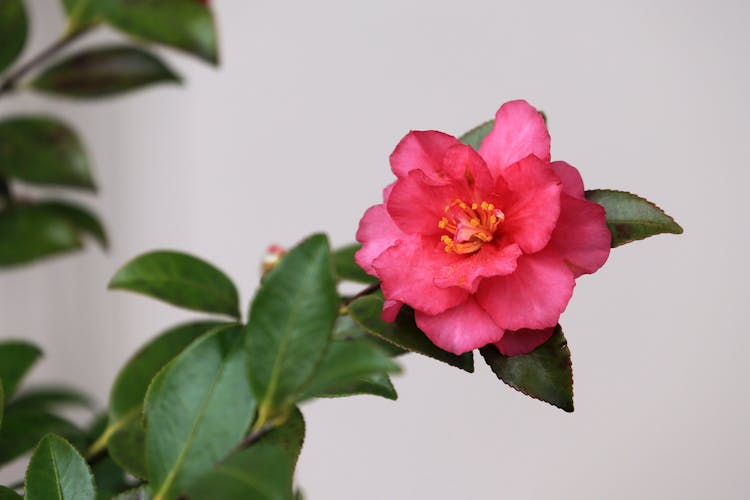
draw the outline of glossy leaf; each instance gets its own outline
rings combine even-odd
[[[63,218],[80,234],[86,234],[95,239],[104,250],[108,247],[108,239],[105,228],[96,215],[86,208],[79,205],[68,202],[58,201],[43,201],[35,204],[40,210],[57,215]]]
[[[13,395],[22,379],[36,362],[42,355],[42,351],[36,346],[28,342],[20,340],[8,340],[0,342],[0,378],[4,387],[6,400],[9,400]]]
[[[14,397],[8,404],[8,409],[19,412],[40,412],[53,410],[62,407],[76,407],[89,409],[93,409],[93,403],[87,395],[77,390],[68,387],[44,386],[25,390]]]
[[[51,93],[80,98],[92,98],[109,96],[136,90],[142,87],[161,82],[179,82],[180,78],[156,55],[134,46],[111,46],[86,49],[63,60],[48,68],[30,83],[35,89]]]
[[[456,355],[443,350],[434,345],[418,328],[414,320],[414,312],[404,305],[393,323],[387,323],[381,319],[383,299],[376,295],[369,295],[357,299],[348,305],[348,313],[356,323],[370,333],[379,337],[401,348],[428,356],[469,372],[473,372],[473,358],[471,352],[460,355]]]
[[[392,400],[397,400],[398,395],[389,377],[386,373],[375,373],[352,380],[348,383],[331,386],[324,392],[319,393],[316,397],[323,397],[327,398],[344,397],[358,395],[373,395]]]
[[[355,389],[357,385],[368,377],[378,374],[398,372],[400,368],[386,353],[366,340],[338,340],[331,343],[325,357],[313,376],[306,386],[303,399],[324,396],[334,396],[356,394]]]
[[[30,412],[12,412],[6,410],[3,420],[3,425],[0,429],[0,464],[8,463],[34,448],[42,437],[51,432],[61,435],[77,444],[84,445],[85,437],[83,432],[64,418],[48,413]]]
[[[140,407],[137,412],[132,413],[123,419],[118,421],[118,424],[108,436],[107,443],[107,449],[114,462],[136,478],[146,479],[148,474],[146,462],[145,441],[145,430]]]
[[[17,116],[0,121],[0,174],[34,184],[45,185],[67,186],[94,190],[95,186],[91,173],[89,163],[80,140],[70,127],[57,119],[43,116]]]
[[[293,465],[284,450],[278,445],[262,441],[234,454],[190,486],[188,490],[188,497],[192,500],[214,500],[218,498],[225,500],[292,500],[292,473]]]
[[[489,133],[494,126],[494,119],[483,123],[472,129],[459,137],[460,141],[470,146],[476,150],[478,150],[483,140]]]
[[[30,500],[50,500],[54,499],[65,500],[71,499],[82,500],[92,500],[96,499],[96,493],[93,476],[86,462],[70,443],[58,436],[51,434],[42,439],[31,458],[26,472],[25,489],[25,499]]]
[[[23,0],[2,0],[0,3],[0,74],[14,62],[23,49],[27,37],[28,25],[28,20]]]
[[[354,254],[361,248],[361,244],[353,244],[337,249],[333,254],[333,259],[337,277],[341,280],[345,280],[359,283],[368,284],[376,283],[378,279],[366,273],[354,260]]]
[[[171,304],[193,310],[227,315],[239,319],[238,293],[232,281],[221,271],[212,265],[200,259],[187,254],[171,251],[155,251],[138,256],[122,267],[110,281],[109,288],[127,290],[151,296]]]
[[[586,198],[590,201],[600,204],[605,208],[606,213],[607,225],[612,235],[612,241],[611,245],[613,248],[633,241],[664,233],[682,234],[683,230],[675,221],[656,205],[645,199],[631,193],[613,190],[600,189],[586,191]]]
[[[215,329],[194,342],[159,372],[153,380],[146,395],[144,408],[146,435],[146,461],[149,481],[155,491],[154,497],[158,499],[175,498],[190,483],[209,470],[235,447],[248,429],[256,408],[246,377],[246,357],[241,345],[242,327],[228,326]]]
[[[573,377],[570,351],[560,326],[558,324],[552,337],[545,343],[530,353],[507,357],[501,354],[494,345],[488,345],[479,350],[489,366],[499,379],[519,391],[525,394],[558,407],[570,413],[574,410],[573,399]]]
[[[23,497],[10,488],[4,486],[0,486],[0,500],[23,500]]]
[[[78,233],[66,217],[56,212],[37,205],[13,205],[0,211],[0,232],[3,236],[0,240],[0,267],[25,264],[40,259],[76,250],[82,246]]]
[[[212,13],[209,7],[202,2],[195,0],[99,0],[99,8],[105,19],[116,28],[137,38],[170,46],[187,52],[213,64],[218,64],[217,36]]]
[[[313,235],[291,250],[267,276],[257,293],[251,306],[250,317],[246,335],[250,383],[259,405],[262,417],[273,410],[281,410],[293,400],[302,386],[310,377],[325,353],[325,348],[330,340],[337,315],[338,301],[327,237],[323,235]]]

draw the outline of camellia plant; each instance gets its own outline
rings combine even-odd
[[[384,189],[382,202],[364,212],[354,244],[332,250],[325,234],[310,235],[288,251],[273,245],[263,263],[263,278],[249,306],[243,308],[233,281],[211,264],[186,253],[167,251],[148,252],[125,264],[110,281],[110,288],[140,293],[207,316],[162,331],[133,355],[120,371],[111,390],[108,409],[89,429],[81,430],[51,410],[62,404],[89,405],[88,399],[73,391],[15,392],[20,382],[39,356],[39,350],[25,342],[0,341],[0,464],[33,449],[24,481],[0,489],[2,498],[57,499],[290,499],[303,497],[294,484],[294,471],[306,432],[300,405],[315,398],[372,395],[394,400],[398,397],[390,377],[399,372],[398,357],[413,352],[473,373],[475,349],[501,381],[522,393],[570,412],[574,410],[571,356],[559,319],[572,295],[576,279],[600,269],[614,247],[662,233],[682,233],[680,226],[653,203],[630,193],[613,190],[585,190],[579,171],[565,162],[550,160],[550,139],[544,115],[523,100],[504,103],[494,118],[458,138],[438,131],[411,131],[399,142],[389,160],[396,180]],[[344,282],[359,284],[359,292],[345,294]],[[147,8],[143,2],[101,2]]]

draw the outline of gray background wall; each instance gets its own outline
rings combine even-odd
[[[109,254],[95,249],[0,275],[0,313],[3,337],[23,336],[41,343],[47,353],[32,381],[63,381],[84,387],[103,403],[116,372],[134,350],[162,328],[193,315],[135,295],[104,291],[108,279],[124,261],[155,247],[183,249],[213,261],[237,280],[246,304],[258,282],[258,263],[265,245],[274,242],[290,245],[311,231],[326,230],[337,245],[351,242],[360,216],[391,179],[386,158],[408,129],[436,129],[458,134],[490,117],[505,100],[525,98],[548,113],[554,155],[579,167],[588,186],[627,189],[657,201],[686,228],[683,237],[665,236],[617,249],[601,272],[579,280],[575,296],[562,320],[574,356],[576,413],[569,415],[503,387],[477,358],[477,373],[469,375],[413,355],[405,360],[405,374],[395,380],[401,399],[396,403],[369,397],[314,402],[304,408],[309,430],[297,477],[311,499],[680,498],[747,498],[750,405],[747,386],[748,220],[747,118],[750,114],[748,64],[750,5],[747,1],[466,1],[292,2],[215,0],[223,62],[218,71],[179,54],[163,52],[186,77],[186,87],[163,86],[116,100],[93,103],[64,102],[34,95],[0,101],[0,112],[54,110],[79,127],[94,161],[102,193],[88,200],[102,212],[114,240]],[[63,27],[57,1],[30,0],[34,23],[27,56],[49,42]]]

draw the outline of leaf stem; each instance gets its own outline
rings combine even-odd
[[[378,282],[373,284],[372,284],[362,290],[353,296],[347,298],[343,301],[345,306],[359,298],[373,293],[379,289],[381,284]]]

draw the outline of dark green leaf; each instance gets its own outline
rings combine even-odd
[[[236,453],[192,484],[188,490],[188,495],[191,500],[214,500],[218,498],[225,500],[292,500],[292,464],[288,456],[280,446],[270,443],[260,442],[252,446]]]
[[[294,470],[304,442],[305,436],[305,422],[303,416],[298,407],[294,407],[283,424],[277,427],[272,430],[262,438],[262,443],[271,443],[280,447],[286,453],[292,464],[292,470]]]
[[[334,265],[338,279],[367,284],[377,283],[378,279],[366,273],[354,260],[354,254],[361,248],[361,244],[353,244],[337,249],[333,254]]]
[[[40,116],[17,116],[0,121],[0,174],[22,180],[29,183],[44,185],[68,186],[94,190],[95,186],[91,173],[89,163],[80,140],[71,128],[55,118]]]
[[[124,472],[110,457],[106,457],[96,461],[91,466],[94,477],[97,490],[97,500],[109,500],[115,495],[132,487],[132,483],[128,481]]]
[[[355,394],[351,391],[362,381],[373,375],[400,371],[399,366],[383,351],[365,339],[359,340],[340,340],[332,342],[324,359],[306,386],[302,399],[307,399],[323,396],[333,396]]]
[[[205,261],[183,253],[171,251],[155,251],[136,257],[120,269],[109,283],[109,288],[128,290],[151,296],[174,305],[198,311],[228,315],[239,319],[238,293],[232,281],[221,271]]]
[[[40,210],[58,215],[66,220],[74,229],[80,233],[87,234],[95,239],[104,250],[108,247],[108,240],[106,232],[102,224],[96,215],[84,207],[69,202],[57,201],[43,201],[35,204],[35,206],[41,207]]]
[[[512,356],[504,356],[491,344],[480,349],[482,355],[489,366],[499,379],[519,391],[525,394],[558,407],[568,412],[573,412],[573,377],[570,351],[560,326],[558,324],[552,337],[545,343],[530,353]]]
[[[348,315],[342,315],[337,318],[333,336],[333,340],[346,340],[365,339],[385,352],[392,357],[397,357],[409,352],[388,341],[383,340],[382,338],[371,334],[361,327]]]
[[[665,233],[681,234],[683,230],[675,221],[652,202],[631,193],[613,190],[600,189],[586,191],[586,198],[590,201],[597,203],[605,208],[608,227],[612,235],[612,241],[611,245],[613,248],[636,240],[640,240],[655,235]]]
[[[0,465],[15,459],[32,449],[43,436],[51,432],[62,435],[78,444],[83,445],[86,437],[83,432],[68,421],[58,416],[47,413],[40,413],[14,412],[6,411],[3,420],[3,426],[0,430]]]
[[[124,492],[114,497],[110,500],[152,500],[152,492],[151,488],[147,483],[138,487]]]
[[[478,150],[484,138],[487,136],[494,126],[494,119],[486,122],[472,129],[459,137],[460,141],[470,146],[476,150]]]
[[[25,499],[30,500],[72,499],[81,500],[94,500],[96,496],[93,476],[86,462],[70,443],[58,436],[51,434],[42,439],[31,458],[27,469],[25,483]]]
[[[23,497],[17,493],[13,490],[4,486],[0,486],[0,499],[5,500],[23,500]]]
[[[9,340],[0,342],[0,375],[5,391],[5,398],[8,400],[12,397],[18,385],[22,379],[34,364],[42,355],[42,351],[36,346],[28,342],[20,340]]]
[[[118,425],[108,436],[107,447],[109,454],[116,463],[125,470],[137,478],[145,479],[148,476],[146,462],[145,443],[145,431],[142,416],[140,410],[136,413],[130,414],[130,417],[118,421]]]
[[[330,340],[337,315],[338,302],[328,241],[326,235],[313,235],[291,250],[267,276],[253,300],[246,334],[250,383],[259,405],[261,420],[274,411],[281,410],[297,396],[300,388],[310,377],[325,354],[325,350]]]
[[[93,24],[99,18],[98,3],[99,0],[63,0],[64,7],[69,20],[69,31],[75,30],[81,27]]]
[[[103,97],[132,91],[142,87],[161,82],[180,82],[179,77],[157,56],[137,47],[131,46],[113,46],[88,49],[73,55],[47,69],[30,83],[34,88],[51,93],[81,98]]]
[[[357,299],[348,305],[348,311],[354,321],[368,332],[396,345],[401,348],[428,356],[469,372],[473,372],[473,358],[471,352],[460,355],[456,355],[443,350],[434,345],[418,328],[415,323],[413,310],[404,305],[394,323],[386,323],[381,318],[383,299],[376,295],[369,295]]]
[[[12,205],[0,211],[0,267],[24,264],[29,262],[78,249],[82,246],[79,235],[67,217],[60,213],[41,205]]]
[[[77,390],[67,387],[44,386],[31,389],[24,390],[13,398],[8,404],[8,410],[20,412],[35,412],[48,411],[63,407],[81,407],[89,409],[93,409],[93,403],[88,396]]]
[[[149,480],[157,498],[172,498],[181,493],[187,485],[209,470],[232,450],[242,438],[252,420],[256,407],[246,377],[246,358],[242,345],[242,328],[238,326],[226,326],[215,329],[195,341],[155,376],[146,395],[144,407],[146,435],[146,460]]]
[[[214,64],[218,64],[217,37],[213,17],[210,8],[198,0],[99,0],[100,11],[109,23],[123,32],[143,40],[167,45],[187,52]]]
[[[347,383],[329,387],[326,392],[322,392],[316,396],[329,398],[336,397],[343,397],[355,395],[364,395],[368,394],[382,397],[392,400],[396,400],[398,395],[388,375],[384,373],[377,373],[365,376]]]
[[[2,0],[0,3],[0,74],[13,63],[22,50],[26,40],[28,27],[28,21],[23,0]]]
[[[2,380],[2,378],[0,378],[0,429],[2,429],[2,422],[4,410],[5,402],[3,385]]]

